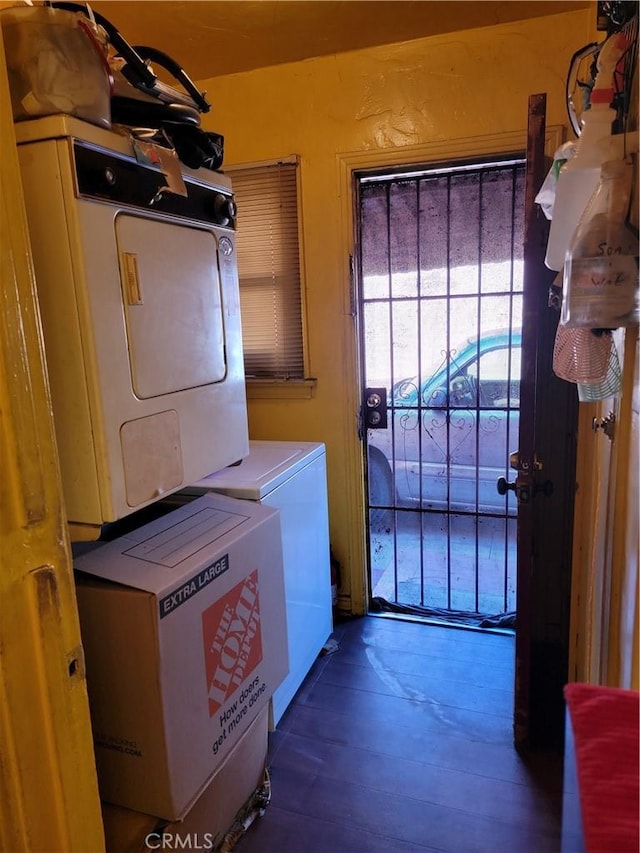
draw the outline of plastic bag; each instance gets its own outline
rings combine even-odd
[[[576,148],[576,142],[568,142],[559,147],[554,155],[553,163],[534,201],[540,205],[545,217],[550,221],[553,217],[553,212],[556,195],[556,191],[559,173],[563,165],[575,154]]]
[[[62,113],[76,116],[107,128],[111,126],[110,101],[112,80],[106,58],[108,40],[105,32],[85,14],[41,6],[25,6],[3,8],[0,13],[14,120],[19,121],[36,117]]]

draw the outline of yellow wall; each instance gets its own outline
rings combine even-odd
[[[593,39],[593,14],[581,11],[560,16],[407,43],[220,78],[205,83],[214,106],[206,125],[226,135],[227,163],[251,162],[297,152],[301,157],[309,374],[319,381],[311,399],[255,399],[249,404],[252,437],[321,440],[328,444],[331,539],[346,570],[343,604],[362,607],[363,554],[360,447],[356,435],[357,393],[355,327],[350,312],[347,253],[351,243],[346,171],[352,163],[415,162],[426,156],[442,158],[485,146],[488,154],[501,146],[500,134],[524,134],[528,94],[545,91],[548,95],[548,124],[566,123],[563,94],[569,59],[576,48]],[[1,793],[0,846],[9,849],[99,850],[103,845],[82,659],[67,540],[61,522],[60,490],[27,243],[21,211],[19,181],[5,87],[3,94],[2,175],[2,318],[5,344],[0,361],[0,400],[2,404],[2,613],[0,630],[3,693],[0,720]],[[613,619],[607,621],[607,679],[637,685],[638,618],[637,599],[638,351],[634,344],[625,366],[627,390],[619,410],[625,419],[624,447],[615,455],[631,476],[618,479],[613,562],[609,563]],[[581,495],[594,494],[594,480],[581,482]],[[582,439],[586,443],[590,428],[583,410]],[[593,528],[583,522],[576,535],[590,536]],[[603,672],[582,670],[583,677],[603,677]]]
[[[637,329],[628,329],[625,335],[623,369],[623,388],[616,409],[619,426],[616,438],[617,452],[615,456],[615,487],[612,503],[612,538],[609,637],[603,679],[609,685],[640,690],[638,589],[640,564],[639,543],[640,504],[639,499],[640,461],[640,353]]]
[[[312,400],[250,400],[250,433],[253,438],[319,440],[327,444],[331,540],[345,571],[340,605],[362,611],[364,566],[361,449],[356,435],[358,400],[355,328],[350,312],[348,254],[351,245],[348,188],[344,180],[344,163],[353,154],[361,166],[442,158],[473,152],[489,154],[500,147],[499,134],[520,134],[523,146],[529,94],[547,92],[548,125],[567,124],[563,90],[573,51],[594,39],[595,9],[565,14],[277,66],[200,82],[214,107],[205,120],[206,127],[224,134],[227,165],[297,154],[301,157],[302,196],[309,372],[319,380]]]
[[[577,473],[576,529],[573,558],[571,635],[577,637],[569,670],[569,679],[639,690],[639,593],[640,561],[639,547],[640,413],[640,352],[637,329],[630,328],[623,334],[620,347],[623,365],[623,381],[620,395],[602,402],[581,405],[578,438],[579,453]],[[608,417],[612,412],[616,419],[613,442],[600,430],[594,435],[592,420]]]

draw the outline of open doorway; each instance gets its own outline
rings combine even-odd
[[[510,454],[518,445],[523,272],[524,158],[504,158],[472,163],[453,163],[401,171],[356,174],[359,298],[366,476],[369,597],[373,609],[410,613],[450,623],[511,628],[516,613],[516,500],[507,487]]]

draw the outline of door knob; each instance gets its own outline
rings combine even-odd
[[[516,495],[518,503],[529,503],[530,494],[529,485],[520,485],[517,480],[511,483],[507,481],[504,477],[499,477],[496,484],[498,493],[501,495],[506,495],[508,491],[513,491]]]
[[[504,477],[500,477],[497,481],[497,490],[500,495],[506,495],[507,491],[512,490],[515,494],[517,487],[516,482],[509,483]]]
[[[529,502],[529,489],[527,485],[519,486],[517,481],[510,483],[503,477],[499,477],[496,484],[499,495],[506,495],[508,491],[513,491],[516,495],[519,502],[524,503]],[[547,497],[553,495],[553,482],[547,479],[544,483],[539,483],[534,481],[533,490],[534,495],[541,492]]]

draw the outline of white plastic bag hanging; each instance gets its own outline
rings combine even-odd
[[[576,142],[567,142],[560,146],[557,150],[554,155],[552,166],[547,175],[539,191],[534,200],[541,208],[545,216],[548,220],[552,220],[557,188],[558,178],[560,170],[574,154],[576,149]]]

